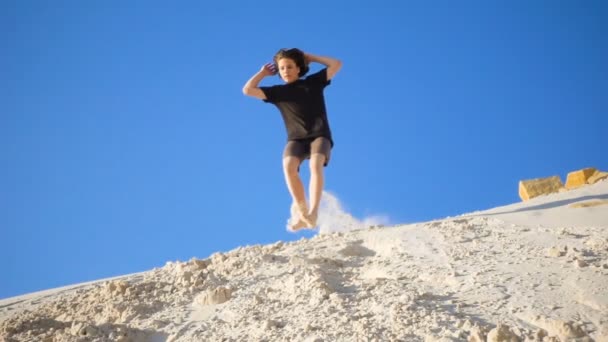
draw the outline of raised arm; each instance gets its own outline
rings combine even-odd
[[[329,57],[320,56],[308,53],[305,53],[305,59],[307,63],[316,62],[325,65],[327,68],[327,79],[329,80],[333,78],[336,73],[340,70],[342,66],[342,62],[337,59]]]
[[[273,75],[276,72],[273,72],[272,64],[270,63],[265,65],[255,74],[247,81],[243,88],[243,93],[246,95],[258,98],[259,99],[266,100],[266,96],[263,91],[259,88],[259,84],[264,77]]]

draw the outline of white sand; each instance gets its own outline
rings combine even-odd
[[[0,300],[0,335],[7,341],[395,341],[608,341],[608,182],[604,181],[592,186],[480,212],[430,222],[390,227],[345,231],[360,223],[345,213],[323,212],[322,234],[295,242],[243,247],[226,253],[217,253],[207,259],[172,263],[148,272]],[[332,230],[341,220],[348,225]],[[575,207],[581,201],[595,206]]]

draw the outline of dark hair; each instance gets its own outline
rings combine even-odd
[[[287,49],[283,48],[278,51],[275,55],[273,59],[276,68],[278,71],[278,61],[283,58],[288,58],[294,61],[296,65],[300,68],[299,77],[304,76],[309,70],[309,68],[305,61],[304,54],[302,51],[296,48]]]

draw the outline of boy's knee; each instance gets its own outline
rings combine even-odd
[[[325,163],[326,157],[324,154],[320,153],[315,153],[311,155],[310,160],[310,165],[311,169],[322,169],[322,168]]]
[[[285,173],[288,174],[297,174],[299,169],[300,161],[297,157],[295,157],[289,156],[291,157],[287,157],[283,158],[283,168]]]

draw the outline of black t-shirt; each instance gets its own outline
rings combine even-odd
[[[260,87],[267,99],[263,102],[273,103],[279,110],[283,118],[287,133],[287,139],[292,140],[314,138],[322,136],[328,138],[331,142],[333,147],[333,142],[327,116],[323,91],[325,87],[331,83],[327,78],[327,69],[325,68],[318,72],[289,84],[277,85],[269,87]]]

